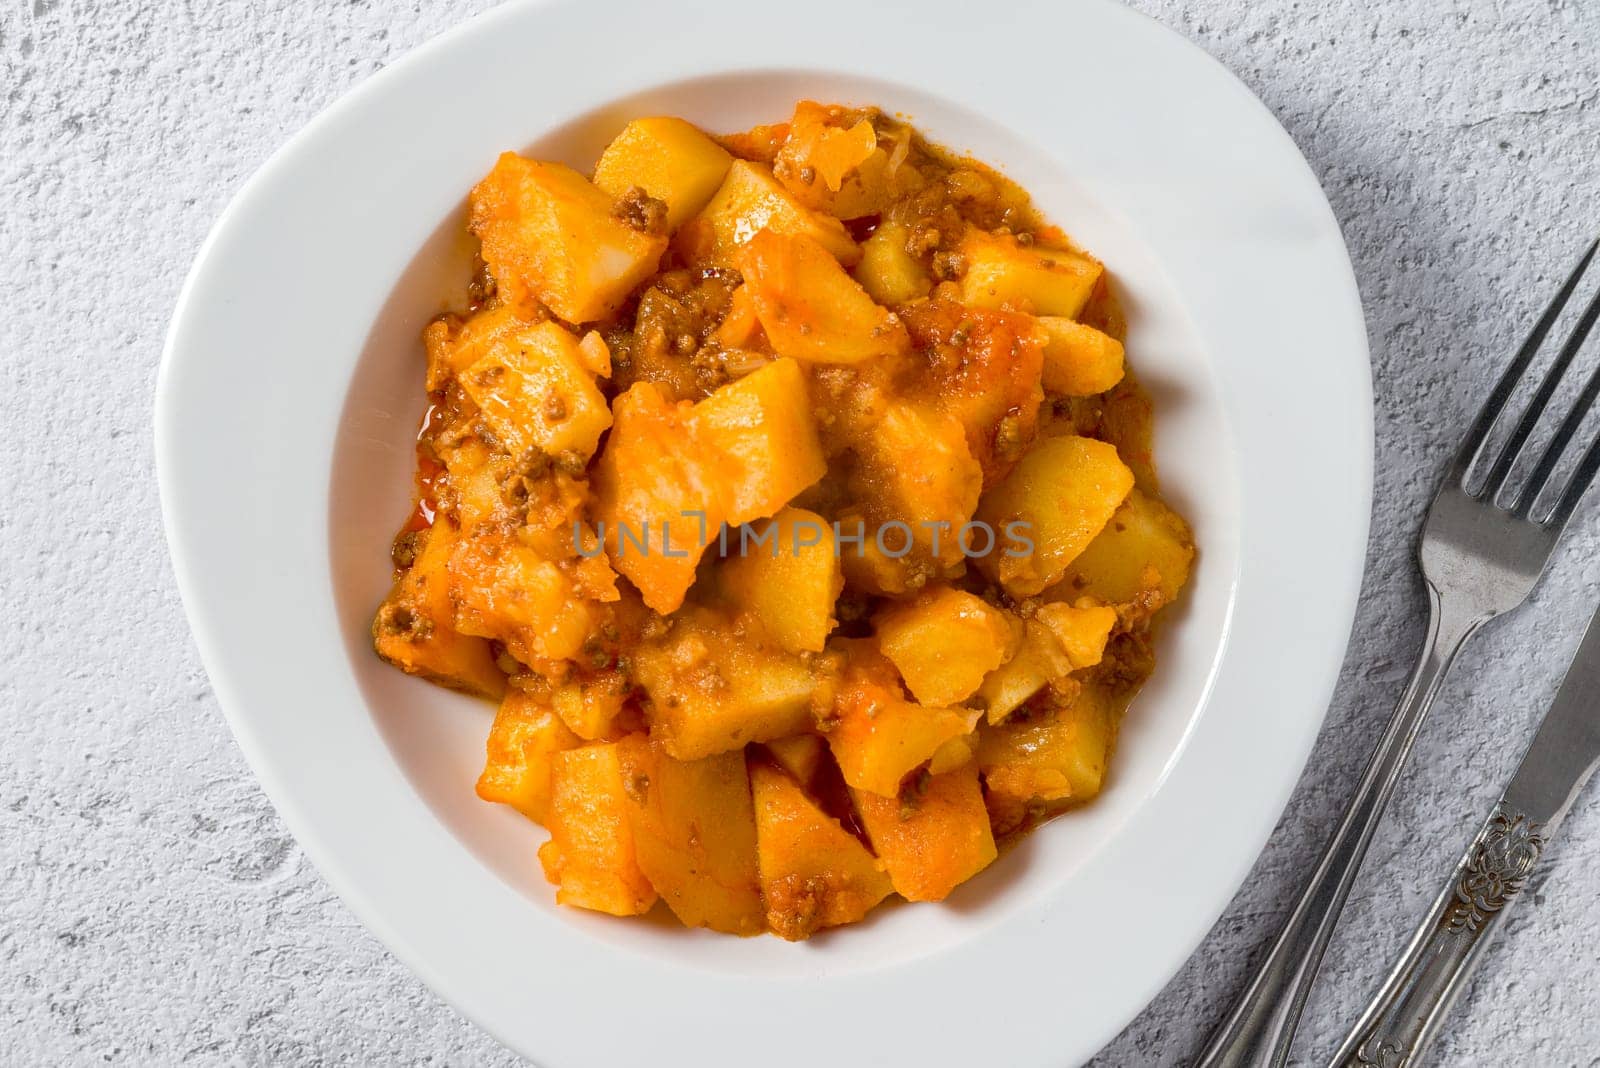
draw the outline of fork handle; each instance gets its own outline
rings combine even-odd
[[[1442,599],[1430,583],[1428,626],[1422,650],[1403,694],[1333,839],[1329,842],[1286,923],[1238,1001],[1195,1062],[1196,1068],[1282,1068],[1287,1064],[1294,1033],[1336,922],[1418,732],[1456,653],[1487,617]]]
[[[1416,934],[1407,953],[1333,1061],[1333,1068],[1421,1068],[1427,1049],[1523,887],[1534,874],[1550,830],[1502,798],[1467,849],[1450,880]]]

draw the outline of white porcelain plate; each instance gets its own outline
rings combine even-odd
[[[176,570],[201,653],[239,743],[296,837],[347,902],[435,990],[514,1049],[545,1066],[1056,1065],[1085,1061],[1145,1005],[1197,944],[1248,872],[1301,771],[1337,674],[1362,574],[1370,491],[1371,396],[1363,318],[1340,232],[1311,172],[1269,112],[1215,62],[1154,22],[1109,3],[811,0],[804,4],[515,3],[474,20],[387,69],[314,121],[250,181],[221,218],[191,272],[172,326],[158,386],[157,441],[163,503]],[[1130,317],[1129,355],[1157,405],[1157,453],[1168,495],[1193,522],[1201,554],[1187,600],[1163,633],[1156,676],[1131,709],[1102,798],[1039,831],[942,905],[885,907],[866,923],[792,946],[770,936],[744,940],[557,908],[535,860],[539,829],[472,794],[492,709],[400,675],[370,653],[367,626],[388,582],[387,543],[408,509],[415,427],[424,404],[419,328],[461,293],[468,274],[463,197],[503,148],[588,166],[627,117],[671,112],[721,132],[784,118],[801,97],[875,105],[908,115],[935,140],[1000,166],[1033,194],[1047,215],[1107,262]]]

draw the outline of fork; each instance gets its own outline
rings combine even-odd
[[[1340,824],[1284,926],[1246,988],[1196,1061],[1197,1068],[1282,1068],[1287,1062],[1295,1031],[1338,917],[1420,728],[1453,661],[1467,640],[1486,622],[1519,606],[1533,589],[1573,511],[1600,468],[1600,439],[1590,445],[1550,505],[1535,512],[1537,504],[1600,391],[1600,369],[1593,373],[1525,479],[1513,487],[1511,477],[1549,403],[1600,314],[1600,291],[1586,306],[1502,447],[1489,449],[1489,438],[1524,379],[1532,380],[1531,367],[1549,332],[1595,257],[1598,241],[1592,243],[1538,322],[1478,414],[1434,498],[1423,527],[1418,554],[1428,600],[1428,626],[1416,667]],[[1480,464],[1489,468],[1473,488],[1468,479]]]

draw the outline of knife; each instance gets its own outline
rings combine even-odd
[[[1591,620],[1557,693],[1512,778],[1397,965],[1332,1062],[1334,1068],[1420,1068],[1428,1048],[1520,893],[1540,868],[1546,847],[1600,761],[1600,614]]]

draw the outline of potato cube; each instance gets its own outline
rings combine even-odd
[[[597,606],[582,596],[569,571],[514,535],[492,525],[484,525],[455,547],[449,563],[449,595],[455,605],[455,628],[463,633],[502,641],[514,657],[526,663],[539,659],[562,659],[575,656],[595,626]]]
[[[513,304],[536,298],[561,319],[574,324],[604,319],[614,313],[633,289],[654,273],[667,246],[667,237],[638,231],[614,214],[614,200],[569,166],[530,160],[504,152],[489,175],[470,194],[469,228],[481,240],[482,254],[504,297]]]
[[[835,697],[834,712],[836,721],[825,737],[847,784],[853,788],[891,797],[898,796],[904,776],[930,760],[949,740],[969,734],[982,713],[965,709],[929,708],[905,700],[893,665],[864,640],[845,644],[849,661]]]
[[[721,388],[697,405],[669,404],[652,383],[639,382],[615,402],[615,426],[595,472],[596,514],[606,528],[606,541],[616,568],[634,582],[650,607],[663,614],[676,610],[693,581],[700,556],[723,522],[737,524],[773,514],[825,473],[826,463],[813,425],[804,377],[794,361],[778,360]]]
[[[677,609],[694,580],[698,561],[723,520],[718,493],[708,481],[710,474],[695,447],[689,421],[689,403],[670,404],[652,383],[638,382],[613,402],[614,425],[593,472],[595,514],[613,566],[637,587],[648,607],[664,615]]]
[[[503,511],[505,502],[500,490],[501,476],[510,462],[510,458],[496,452],[475,435],[458,440],[435,441],[435,449],[447,469],[449,486],[448,503],[441,501],[440,505],[453,514],[462,532],[469,534],[481,523],[494,517]]]
[[[1012,655],[1020,641],[1020,629],[1006,613],[970,593],[939,585],[925,590],[911,601],[889,606],[874,618],[874,631],[883,654],[894,663],[911,694],[923,705],[943,706],[961,703],[973,694],[988,674]]]
[[[980,728],[977,763],[990,793],[1022,803],[1071,801],[1075,803],[1089,800],[1100,792],[1115,737],[1120,709],[1111,692],[1099,683],[1085,683],[1071,704],[1023,719],[1017,717],[999,725]]]
[[[572,732],[548,704],[520,691],[509,691],[498,710],[486,743],[486,764],[476,786],[476,794],[485,801],[507,804],[541,825],[547,820],[551,794],[551,764],[556,754],[581,745],[583,740]]]
[[[698,449],[714,473],[707,476],[718,489],[722,520],[734,525],[772,515],[825,474],[827,466],[812,417],[807,384],[800,368],[793,360],[780,359],[722,387],[694,406],[688,421]]]
[[[506,451],[517,457],[535,448],[549,455],[573,453],[586,462],[613,419],[605,398],[596,385],[578,338],[554,322],[545,322],[499,337],[490,349],[463,372],[459,380]]]
[[[961,281],[962,302],[973,307],[991,309],[1008,308],[1041,316],[1076,317],[1083,309],[1104,269],[1099,262],[1074,251],[1019,244],[1014,237],[987,233],[973,229],[963,239],[960,249],[966,265]]]
[[[862,259],[854,269],[853,274],[873,300],[882,305],[891,306],[902,304],[927,296],[932,287],[932,281],[918,259],[908,252],[906,246],[908,230],[902,223],[885,222],[862,244]]]
[[[693,125],[677,117],[650,117],[630,121],[602,154],[595,168],[594,184],[615,199],[623,196],[636,187],[667,205],[667,229],[674,231],[705,206],[723,182],[732,159],[728,152]]]
[[[498,667],[487,639],[466,635],[456,630],[454,606],[450,596],[449,562],[460,536],[449,520],[441,519],[421,534],[421,548],[413,564],[398,579],[375,615],[372,631],[375,650],[382,659],[406,672],[464,692],[498,700],[505,692],[505,677]]]
[[[749,767],[757,827],[758,864],[767,923],[773,932],[790,941],[805,939],[821,928],[856,922],[894,890],[889,878],[866,848],[801,790],[782,770],[757,762]]]
[[[604,742],[567,750],[553,757],[551,772],[551,801],[548,813],[551,838],[537,851],[547,879],[557,887],[557,903],[623,916],[647,913],[658,897],[639,865],[618,744]]]
[[[877,304],[824,247],[810,238],[761,230],[744,245],[738,263],[769,342],[778,354],[813,363],[846,364],[904,353],[910,349],[910,338],[897,317]]]
[[[940,746],[929,760],[927,769],[930,774],[937,776],[964,766],[972,760],[975,754],[977,743],[977,736],[975,732],[951,738]]]
[[[1194,555],[1193,538],[1187,523],[1157,498],[1134,489],[1106,526],[1068,567],[1063,581],[1048,593],[1074,599],[1085,594],[1111,604],[1145,606],[1150,612],[1173,601],[1188,578]]]
[[[986,712],[988,723],[998,724],[1053,680],[1066,677],[1074,668],[1053,631],[1037,618],[1026,621],[1022,643],[1016,654],[985,678],[977,693]]]
[[[773,760],[786,771],[805,789],[810,789],[821,766],[826,750],[826,744],[821,737],[813,734],[803,734],[780,739],[769,740],[763,744]]]
[[[638,865],[661,898],[684,925],[749,936],[763,931],[765,908],[761,897],[757,858],[757,838],[751,788],[742,751],[686,762],[675,760],[642,735],[633,734],[618,742],[628,817]]]
[[[586,741],[615,739],[621,732],[617,722],[623,711],[631,688],[627,679],[618,672],[608,670],[589,675],[574,675],[552,689],[551,706],[568,729],[576,736]]]
[[[766,643],[758,632],[741,632],[715,612],[690,604],[676,614],[668,634],[643,644],[634,655],[634,677],[648,695],[647,715],[653,735],[675,759],[692,760],[743,747],[748,742],[780,738],[806,731],[814,725],[811,702],[818,682],[800,659]]]
[[[1038,320],[1047,333],[1048,339],[1044,348],[1043,385],[1047,391],[1064,396],[1086,396],[1105,392],[1121,381],[1124,373],[1124,348],[1122,342],[1095,328],[1065,317],[1045,316]]]
[[[1004,477],[1035,438],[1044,392],[1041,383],[1045,334],[1034,317],[1012,312],[972,309],[948,299],[918,301],[900,311],[921,358],[911,392],[937,398],[941,409],[962,423],[971,453],[981,466],[987,483]]]
[[[1110,444],[1083,437],[1063,436],[1040,439],[1021,459],[1006,478],[986,491],[975,515],[999,533],[1024,534],[1032,549],[1021,541],[976,559],[976,565],[1014,596],[1032,596],[1060,579],[1070,564],[1106,526],[1133,487],[1133,475]]]
[[[962,424],[953,416],[907,402],[892,401],[881,410],[853,444],[858,462],[848,485],[857,500],[872,501],[880,522],[895,521],[909,525],[918,552],[899,561],[907,564],[914,557],[955,564],[962,560],[960,533],[978,505],[983,479],[982,468],[972,454]],[[898,553],[904,539],[895,531],[884,531],[884,546],[890,553]],[[847,574],[853,581],[852,559],[864,555],[855,547],[841,546]],[[876,548],[877,523],[867,524],[866,534],[869,547]],[[907,587],[886,587],[877,592],[900,593]],[[937,547],[933,544],[936,531],[940,535]]]
[[[423,337],[427,358],[426,389],[430,392],[441,390],[456,376],[485,355],[507,335],[524,331],[530,325],[518,316],[512,305],[502,304],[480,311],[463,322],[449,315],[432,320],[424,329]]]
[[[850,792],[875,854],[886,867],[896,892],[909,901],[943,901],[954,888],[988,866],[998,856],[975,765],[970,764],[957,770],[918,780],[895,799],[859,790]]]
[[[1052,603],[1041,606],[1034,616],[1051,631],[1070,663],[1073,670],[1079,670],[1098,665],[1103,657],[1110,634],[1117,621],[1116,609],[1108,606],[1094,605],[1073,606],[1063,603]]]
[[[827,636],[836,624],[833,608],[844,583],[831,525],[817,513],[790,507],[772,519],[749,526],[750,536],[730,537],[730,553],[717,568],[716,580],[721,593],[741,612],[753,619],[783,648],[793,653],[823,651]]]
[[[773,176],[769,168],[759,163],[735,159],[722,184],[703,211],[680,229],[676,246],[687,261],[696,266],[734,265],[738,249],[764,228],[783,234],[810,237],[848,267],[860,259],[860,250],[840,221],[805,208]]]

